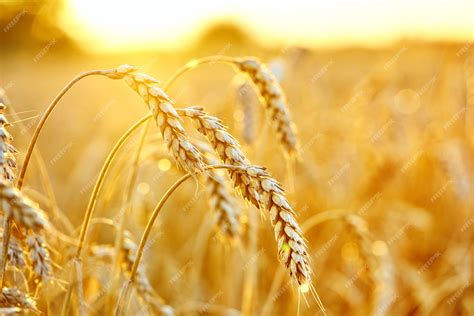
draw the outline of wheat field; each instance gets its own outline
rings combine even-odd
[[[0,198],[1,202],[0,315],[474,315],[473,259],[474,223],[474,51],[470,43],[405,40],[380,48],[311,49],[293,45],[272,47],[251,44],[234,30],[210,33],[197,47],[178,53],[139,53],[92,54],[79,50],[64,39],[25,41],[30,37],[21,24],[28,14],[4,10],[0,78]]]

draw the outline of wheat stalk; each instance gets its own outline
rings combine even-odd
[[[30,259],[34,274],[43,282],[47,282],[50,278],[52,274],[52,266],[49,252],[47,248],[43,233],[28,233],[26,240],[27,247],[29,254],[29,259]]]
[[[181,123],[181,119],[173,106],[173,102],[167,94],[157,85],[158,81],[148,75],[140,73],[127,73],[124,78],[131,88],[137,92],[143,99],[155,117],[156,123],[160,129],[163,137],[174,157],[179,166],[191,173],[202,171],[204,164],[200,153],[197,149],[188,139],[185,131]]]
[[[235,63],[241,71],[247,74],[258,89],[259,93],[263,100],[263,104],[271,119],[272,125],[281,143],[288,154],[293,155],[297,153],[298,149],[298,145],[295,126],[291,119],[285,95],[284,94],[278,81],[265,64],[255,58],[249,57],[244,58],[236,58]]]
[[[208,115],[199,108],[193,107],[179,111],[184,115],[193,119],[199,132],[205,135],[223,162],[235,166],[247,168],[245,173],[230,171],[232,180],[244,198],[250,201],[261,210],[265,209],[269,212],[277,244],[280,261],[289,271],[290,275],[298,284],[303,291],[308,291],[311,283],[311,271],[307,249],[301,230],[295,219],[295,214],[287,200],[281,186],[270,174],[260,167],[251,165],[241,150],[237,140],[227,132],[227,128],[223,125],[219,119]]]
[[[10,307],[21,307],[19,308],[30,310],[39,314],[39,310],[37,308],[35,300],[27,294],[22,292],[16,288],[2,287],[2,293],[0,296],[0,304],[4,305],[8,305]]]

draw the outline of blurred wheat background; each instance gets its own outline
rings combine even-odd
[[[352,3],[345,1],[311,6],[300,1],[291,4],[241,2],[256,13],[244,20],[234,1],[224,4],[176,2],[158,5],[150,1],[123,2],[63,1],[0,1],[0,95],[16,149],[16,159],[20,168],[38,120],[58,92],[80,72],[130,64],[163,82],[189,61],[208,56],[240,57],[255,56],[269,67],[285,93],[300,145],[298,158],[287,157],[249,79],[225,64],[209,63],[197,66],[180,76],[167,91],[177,107],[204,106],[207,112],[222,119],[253,164],[264,166],[284,187],[308,246],[313,283],[329,315],[474,315],[473,259],[474,221],[474,59],[473,1],[401,3]],[[152,299],[140,297],[139,289],[132,293],[124,315],[323,315],[314,297],[296,284],[280,264],[269,213],[260,211],[233,192],[231,198],[240,230],[226,235],[206,196],[210,184],[199,177],[180,186],[162,208],[146,245],[139,271],[149,282]],[[29,239],[17,234],[27,266],[15,265],[9,252],[0,305],[1,314],[60,315],[75,272],[73,259],[88,200],[105,159],[121,135],[149,111],[141,99],[122,82],[97,76],[81,80],[64,96],[43,129],[21,191],[43,209],[52,225],[44,230],[44,247],[49,250],[51,274],[38,280]],[[115,279],[122,288],[129,276],[114,269],[116,229],[124,212],[129,212],[125,219],[124,264],[133,264],[136,248],[153,209],[168,188],[185,173],[176,164],[154,122],[148,128],[139,161],[134,162],[142,131],[134,133],[115,158],[98,199],[82,258],[81,296],[74,289],[69,309],[62,314],[112,315],[120,292],[112,286]],[[12,288],[30,296],[36,308],[12,300]],[[183,120],[190,139],[204,141],[188,120]],[[137,165],[136,182],[127,191]],[[7,211],[2,205],[2,223]]]

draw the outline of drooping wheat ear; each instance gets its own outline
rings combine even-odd
[[[10,184],[0,180],[0,201],[2,202],[3,210],[7,217],[12,217],[15,222],[21,227],[38,232],[47,226],[48,222],[44,213],[38,206],[38,205],[27,198],[17,189]]]
[[[14,182],[16,166],[16,162],[15,155],[17,152],[13,145],[11,144],[12,136],[8,132],[5,127],[10,125],[4,114],[6,107],[3,103],[0,102],[0,179],[7,182],[12,183]]]
[[[52,273],[52,266],[49,251],[45,242],[44,237],[42,233],[33,233],[29,232],[26,239],[27,248],[29,253],[29,257],[33,271],[37,278],[44,282],[48,282],[51,277]]]
[[[218,171],[217,169],[211,169],[206,176],[206,187],[208,188],[209,202],[212,213],[216,218],[216,227],[219,234],[226,239],[231,241],[237,239],[240,234],[241,226],[240,218],[241,214],[232,197],[225,179]],[[218,163],[214,157],[210,153],[206,153],[205,158],[205,163],[209,165],[215,165]]]
[[[280,184],[267,172],[261,167],[251,165],[243,153],[236,139],[228,133],[226,128],[218,118],[208,115],[198,107],[192,107],[179,111],[184,115],[193,119],[199,132],[206,136],[214,149],[224,163],[245,168],[246,172],[231,172],[231,178],[243,197],[251,202],[261,210],[269,211],[279,254],[279,258],[282,263],[289,271],[290,275],[306,292],[311,284],[311,271],[307,249],[301,230],[295,219],[295,214],[287,200]]]
[[[1,296],[0,297],[0,304],[4,306],[17,307],[39,313],[36,302],[33,298],[17,289],[13,288],[3,287]]]
[[[265,108],[271,120],[272,125],[278,137],[286,152],[290,155],[295,155],[298,151],[298,144],[295,126],[291,119],[286,98],[277,80],[265,64],[252,57],[235,59],[235,63],[240,70],[248,75],[258,89]]]
[[[9,263],[18,268],[23,268],[25,265],[25,258],[23,248],[22,241],[11,235],[10,240],[8,252],[8,259]]]
[[[148,75],[140,73],[127,73],[124,78],[131,88],[137,92],[143,99],[155,117],[156,123],[160,129],[163,137],[179,166],[191,173],[202,171],[203,163],[201,155],[194,145],[189,141],[185,131],[181,123],[181,119],[177,113],[173,106],[173,102],[167,94],[157,85],[158,81]]]
[[[385,293],[390,290],[388,281],[390,278],[390,273],[389,268],[390,262],[385,260],[389,259],[388,254],[386,254],[384,262],[386,266],[383,266],[381,261],[372,253],[372,240],[368,231],[367,224],[364,219],[357,215],[349,214],[344,217],[344,220],[350,233],[354,236],[360,249],[361,255],[367,269],[368,276],[372,287],[371,298],[371,309],[376,312],[382,305],[386,304],[387,299]]]

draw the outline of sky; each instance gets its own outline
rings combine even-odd
[[[199,34],[218,21],[232,21],[244,27],[247,32],[257,37],[260,41],[282,45],[326,46],[331,47],[349,45],[375,46],[388,44],[401,38],[450,39],[461,41],[474,40],[474,0],[456,0],[446,1],[432,0],[358,1],[336,0],[329,1],[295,0],[285,1],[231,0],[209,1],[169,0],[165,1],[139,0],[124,1],[120,0],[68,0],[62,12],[60,24],[70,35],[94,50],[103,51],[120,49],[127,50],[136,50],[146,48],[172,50],[182,48],[184,43],[190,44],[199,38]]]

